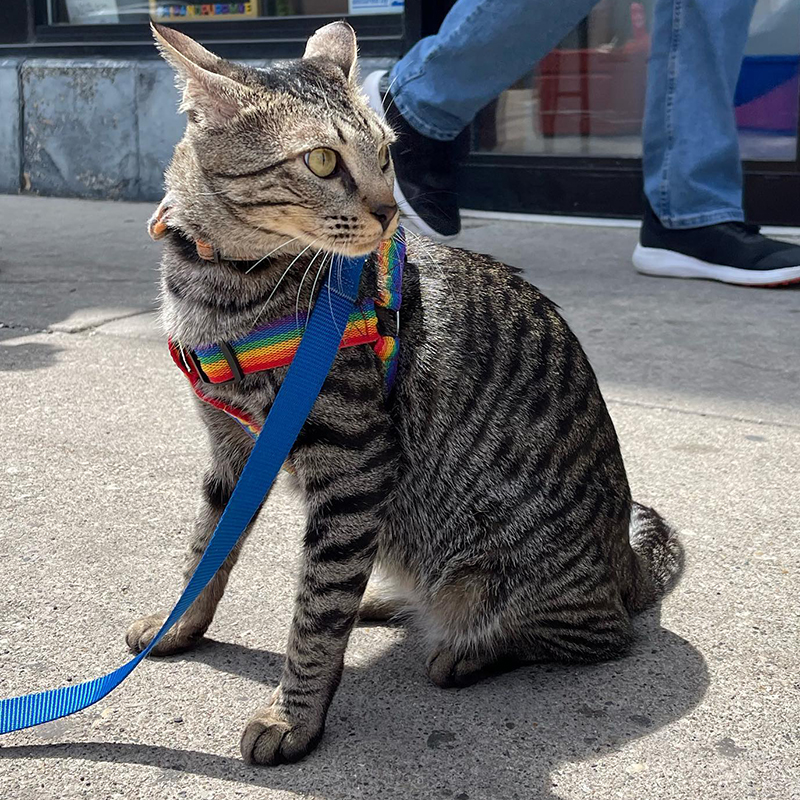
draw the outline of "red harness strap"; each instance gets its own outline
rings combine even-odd
[[[195,394],[203,401],[221,410],[236,420],[253,439],[257,439],[263,425],[244,411],[208,395],[202,390],[202,382],[197,371],[189,362],[184,351],[170,339],[169,344],[169,350],[174,362],[187,377]]]

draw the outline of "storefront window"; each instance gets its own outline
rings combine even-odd
[[[512,154],[638,158],[642,154],[641,127],[644,108],[650,23],[655,0],[602,0],[583,24],[540,62],[536,69],[512,86],[478,116],[473,131],[474,148],[479,151]],[[735,98],[735,110],[744,160],[792,161],[796,160],[800,63],[800,2],[796,0],[758,0]]]
[[[404,0],[247,0],[243,2],[212,3],[190,2],[164,2],[160,0],[49,0],[49,16],[51,24],[110,24],[143,22],[150,18],[159,22],[203,22],[241,20],[294,16],[336,16],[384,14],[401,14],[404,9]]]

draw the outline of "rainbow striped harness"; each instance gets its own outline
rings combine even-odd
[[[190,349],[170,340],[169,347],[173,360],[189,380],[193,390],[200,399],[223,411],[237,421],[253,439],[257,439],[263,425],[246,411],[205,394],[204,386],[236,383],[246,375],[288,365],[292,363],[307,324],[308,312],[301,312],[257,327],[244,336],[235,340],[204,345]],[[377,279],[377,297],[364,299],[353,309],[342,337],[340,348],[371,344],[384,365],[387,393],[391,390],[396,373],[399,350],[399,313],[402,297],[402,278],[406,255],[405,235],[399,226],[393,238],[382,242],[374,255]],[[318,301],[325,302],[320,294]]]

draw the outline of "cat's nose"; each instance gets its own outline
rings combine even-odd
[[[371,213],[381,224],[383,231],[386,231],[391,221],[397,212],[397,206],[396,202],[391,204],[380,204],[370,209]]]

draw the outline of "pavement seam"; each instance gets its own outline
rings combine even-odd
[[[699,411],[638,401],[627,400],[606,396],[605,399],[607,404],[613,404],[644,409],[665,411],[688,416],[706,417],[720,420],[764,426],[777,427],[796,430],[800,429],[800,424],[761,419],[711,412]]]
[[[71,335],[82,333],[91,333],[110,323],[126,319],[152,314],[156,309],[150,308],[120,315],[106,319],[96,323],[88,323],[84,325],[78,325],[74,327],[57,327],[64,323],[56,322],[49,326],[44,328],[32,327],[15,323],[4,322],[0,321],[0,330],[14,330],[32,334],[39,333],[49,334],[54,333],[61,333]],[[120,337],[135,339],[140,337]]]
[[[33,334],[38,333],[50,333],[51,331],[44,329],[36,328],[32,328],[28,326],[11,323],[0,322],[0,331],[5,330],[11,330],[20,331]]]
[[[96,323],[88,323],[82,326],[70,327],[71,328],[49,327],[45,332],[55,332],[72,334],[79,333],[88,333],[96,331],[106,325],[110,323],[145,315],[153,313],[156,309],[150,308],[120,315],[108,318]],[[61,323],[54,323],[55,326]]]

